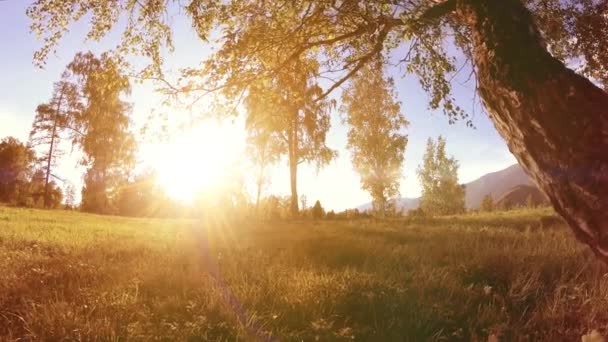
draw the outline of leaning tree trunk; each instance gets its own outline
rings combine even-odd
[[[588,244],[597,256],[608,263],[608,94],[583,77],[578,75],[548,53],[528,11],[519,0],[457,0],[457,14],[459,19],[465,21],[471,31],[474,58],[480,95],[491,119],[519,162],[551,200],[555,209],[567,222],[580,240]]]

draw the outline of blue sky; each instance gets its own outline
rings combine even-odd
[[[116,44],[118,36],[114,34],[100,42],[84,42],[87,25],[86,21],[77,23],[62,41],[56,54],[50,55],[44,70],[37,69],[32,62],[33,53],[40,45],[35,36],[29,33],[29,20],[24,13],[29,1],[19,0],[0,1],[0,67],[0,137],[11,135],[26,141],[36,106],[50,98],[53,82],[57,81],[66,64],[70,61],[76,52],[90,50],[98,53]],[[486,173],[501,169],[516,162],[491,122],[478,105],[473,121],[476,129],[469,128],[463,123],[449,125],[447,120],[440,112],[432,113],[427,108],[427,97],[413,76],[403,78],[398,69],[391,69],[390,73],[395,79],[403,111],[410,124],[406,131],[409,136],[403,178],[401,184],[401,192],[404,197],[418,196],[421,191],[414,172],[421,161],[427,138],[442,135],[447,138],[447,151],[460,162],[459,176],[461,183],[471,181]],[[310,204],[319,199],[326,208],[339,210],[368,202],[370,197],[360,188],[358,175],[352,171],[349,154],[346,148],[346,128],[342,124],[337,110],[332,116],[332,126],[327,145],[339,151],[339,158],[318,173],[313,167],[304,167],[300,170],[299,181],[300,192],[306,195]],[[187,22],[175,19],[175,53],[171,56],[167,67],[170,72],[180,66],[196,65],[208,52],[208,48],[201,43]],[[131,100],[133,104],[133,120],[137,127],[142,125],[152,109],[158,107],[163,98],[153,92],[154,84],[134,85]],[[272,170],[269,192],[287,194],[289,190],[288,167],[282,163]],[[81,184],[83,168],[77,166],[78,155],[66,156],[57,172],[77,185]],[[458,80],[454,84],[454,93],[459,103],[467,110],[472,111],[473,83],[461,85]],[[464,71],[461,80],[469,74]]]

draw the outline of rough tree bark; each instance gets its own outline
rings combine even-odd
[[[519,0],[456,0],[456,16],[470,28],[480,96],[491,119],[515,156],[523,167],[550,199],[554,208],[567,222],[580,240],[588,244],[596,255],[608,263],[608,94],[587,79],[578,75],[549,54],[529,12]]]

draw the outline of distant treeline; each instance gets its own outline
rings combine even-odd
[[[45,182],[45,176],[43,170],[36,168],[36,160],[34,151],[29,147],[13,137],[8,137],[1,140],[0,145],[0,202],[16,206],[37,207],[44,207]],[[61,206],[64,199],[64,195],[62,190],[55,180],[49,180],[49,208],[57,208]]]

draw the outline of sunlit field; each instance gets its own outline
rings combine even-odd
[[[505,340],[578,340],[591,329],[606,332],[608,284],[604,269],[564,226],[540,227],[539,217],[552,214],[547,209],[443,218],[432,221],[324,221],[259,223],[117,218],[71,212],[0,208],[0,340],[14,341],[22,339],[59,340],[278,340],[293,341],[359,340],[368,341],[391,340],[407,341],[440,340],[486,341],[490,336]]]

